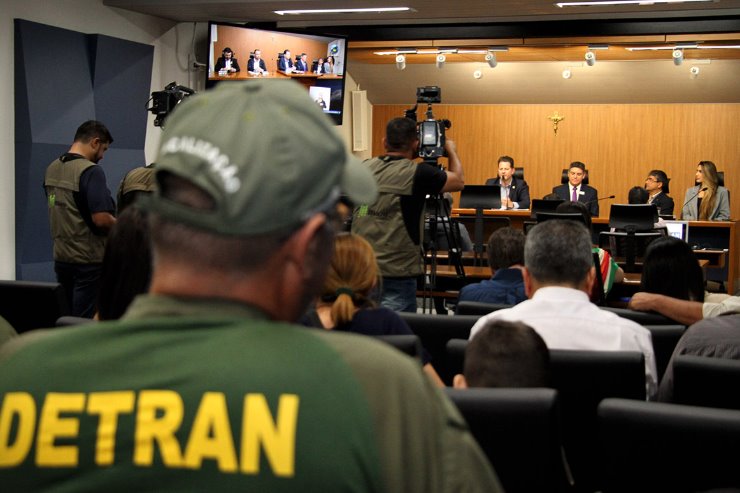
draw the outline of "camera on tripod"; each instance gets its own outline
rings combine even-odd
[[[175,81],[166,86],[164,90],[151,93],[151,97],[147,103],[151,102],[151,106],[146,109],[155,115],[154,125],[163,127],[165,119],[174,108],[178,104],[184,99],[196,92],[194,90],[184,86],[177,85]]]
[[[418,154],[425,161],[435,162],[440,157],[445,156],[445,130],[451,128],[451,121],[446,119],[435,120],[432,109],[432,104],[437,103],[441,103],[441,89],[437,86],[417,87],[417,103],[412,109],[406,110],[405,116],[417,122],[417,108],[420,103],[425,103],[428,105],[424,120],[417,123],[418,130],[419,150]]]

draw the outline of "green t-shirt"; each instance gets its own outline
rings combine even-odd
[[[57,489],[71,491],[181,491],[185,490],[308,491],[497,491],[498,481],[457,413],[425,377],[416,362],[369,338],[307,329],[269,321],[256,309],[230,301],[181,299],[158,296],[138,297],[123,320],[62,329],[15,339],[0,349],[0,483],[3,491],[32,491]]]

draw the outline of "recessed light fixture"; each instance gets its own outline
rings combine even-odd
[[[408,7],[378,7],[374,8],[352,8],[330,9],[314,9],[292,10],[279,10],[273,12],[279,15],[291,15],[314,14],[352,13],[382,13],[401,12],[412,11],[412,9]]]
[[[587,1],[565,2],[555,3],[554,5],[561,8],[566,7],[595,6],[635,5],[650,6],[654,4],[671,4],[680,3],[703,2],[711,2],[715,0],[611,0],[607,1]]]

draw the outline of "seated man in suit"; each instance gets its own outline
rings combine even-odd
[[[515,170],[513,157],[505,156],[501,156],[498,160],[498,177],[488,179],[485,185],[499,185],[501,188],[501,200],[502,208],[507,209],[528,209],[530,205],[529,185],[524,180],[514,177]]]
[[[298,73],[305,73],[309,71],[309,69],[307,59],[307,55],[304,53],[302,53],[299,58],[296,62],[295,66],[296,70],[294,70]]]
[[[522,269],[524,261],[524,247],[525,237],[522,231],[508,227],[503,227],[493,232],[488,241],[487,250],[489,265],[492,272],[491,279],[477,283],[464,286],[459,293],[458,301],[471,301],[506,304],[514,305],[526,299],[522,274]]]
[[[294,65],[291,59],[291,53],[287,48],[283,53],[282,57],[279,58],[278,63],[278,70],[287,73],[291,73],[294,69]]]
[[[599,213],[598,192],[595,188],[589,186],[582,183],[586,175],[586,171],[585,164],[576,160],[570,166],[568,173],[568,177],[569,183],[554,187],[552,192],[558,195],[561,199],[566,200],[583,203],[588,206],[591,217],[598,217]]]
[[[268,75],[269,73],[266,68],[266,64],[261,58],[261,49],[255,49],[253,55],[250,59],[248,63],[248,73],[256,75]]]
[[[528,231],[525,242],[523,275],[526,294],[530,298],[511,308],[495,311],[479,319],[471,330],[470,340],[474,339],[482,328],[491,320],[521,321],[529,325],[543,338],[549,349],[568,349],[598,351],[632,351],[643,352],[645,359],[646,389],[648,397],[654,396],[657,390],[657,373],[650,331],[632,321],[622,318],[613,313],[600,309],[588,300],[596,277],[593,261],[591,235],[587,228],[579,222],[567,220],[550,220],[538,224]]]
[[[240,71],[240,68],[232,50],[228,47],[225,47],[222,53],[222,56],[218,58],[214,70],[217,72],[224,70],[228,73],[235,73]]]
[[[667,195],[669,191],[669,179],[664,171],[660,170],[651,170],[648,175],[645,182],[645,189],[649,192],[649,197],[647,203],[651,204],[655,203],[658,208],[659,215],[673,215],[674,209],[674,202],[672,198]]]

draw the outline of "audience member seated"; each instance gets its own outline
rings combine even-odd
[[[468,343],[465,352],[464,373],[455,375],[454,380],[454,388],[482,387],[550,387],[549,368],[549,351],[542,337],[529,326],[521,322],[511,322],[500,320],[490,320],[482,327],[474,339]]]
[[[477,283],[464,286],[459,293],[458,301],[473,301],[514,305],[526,299],[522,274],[522,269],[524,261],[524,247],[525,237],[521,231],[510,227],[504,227],[493,232],[488,241],[487,250],[489,266],[492,273],[491,279]]]
[[[695,220],[726,221],[730,219],[729,193],[725,187],[719,185],[719,179],[715,164],[710,161],[701,161],[697,167],[695,176],[696,186],[687,189],[682,212],[682,220]]]
[[[222,56],[218,58],[214,68],[216,72],[226,71],[228,73],[235,73],[241,71],[237,60],[234,56],[234,52],[229,47],[225,47],[222,53]]]
[[[148,220],[147,214],[137,207],[128,207],[118,217],[118,221],[109,234],[103,258],[96,318],[100,320],[114,320],[120,318],[137,295],[147,292],[151,277],[151,253]]]
[[[498,176],[487,180],[485,185],[496,185],[500,186],[501,200],[501,209],[528,209],[530,205],[530,197],[528,183],[524,180],[514,176],[515,170],[513,157],[505,156],[501,156],[498,160]]]
[[[0,316],[0,345],[1,345],[9,340],[14,338],[18,336],[17,332],[15,330],[5,319]]]
[[[639,186],[635,186],[630,189],[628,193],[628,204],[632,204],[636,205],[649,203],[650,197],[648,190]],[[654,224],[654,228],[666,227],[663,219],[659,217],[657,222]],[[656,205],[660,215],[660,207],[656,201]],[[611,231],[616,231],[613,227]],[[672,198],[671,203],[672,205]]]
[[[368,335],[414,335],[408,324],[395,312],[383,307],[376,307],[371,297],[378,287],[379,275],[375,254],[370,244],[359,235],[345,233],[336,236],[333,256],[320,298],[317,299],[314,312],[310,312],[305,320],[307,325],[332,330],[358,333]],[[422,361],[425,370],[440,387],[445,386],[432,366],[427,352],[423,351]]]
[[[740,313],[740,297],[723,294],[705,294],[704,302],[683,300],[659,294],[643,292],[639,292],[634,294],[629,303],[628,307],[633,310],[642,311],[654,311],[685,325],[691,325],[703,319],[710,318],[730,313]]]
[[[569,199],[561,199],[561,197],[557,194],[553,192],[551,192],[543,196],[543,200],[571,200]]]
[[[668,402],[673,402],[673,360],[680,355],[690,355],[740,360],[740,314],[735,314],[715,317],[700,321],[689,328],[680,339],[676,347],[660,384],[658,400]],[[718,389],[718,391],[736,392],[738,389]],[[706,384],[711,385],[712,381]]]
[[[472,328],[470,337],[472,341],[489,320],[521,321],[531,326],[545,341],[549,349],[568,349],[602,351],[639,351],[645,355],[646,388],[649,398],[655,395],[657,388],[657,373],[650,332],[636,323],[599,308],[588,300],[596,276],[593,261],[591,238],[588,229],[577,221],[552,220],[537,224],[531,229],[526,237],[523,274],[526,292],[529,299],[509,309],[498,310],[481,318]]]
[[[705,297],[703,272],[694,253],[686,242],[671,236],[667,236],[656,239],[648,245],[643,263],[643,270],[641,278],[641,291],[663,295],[682,300],[703,301]]]
[[[592,247],[592,253],[597,253],[599,258],[599,268],[603,285],[603,292],[605,297],[612,288],[615,282],[622,282],[624,278],[624,272],[622,268],[618,266],[616,262],[608,252],[598,247]],[[580,202],[564,202],[556,208],[556,213],[578,213],[582,214],[587,227],[591,232],[592,223],[591,217],[587,206]],[[597,296],[598,292],[594,293],[592,291],[591,296],[592,300],[602,298]],[[594,289],[598,289],[597,285]]]
[[[650,194],[646,203],[651,204],[656,204],[659,215],[672,216],[674,212],[674,200],[667,195],[669,192],[669,179],[664,171],[655,169],[649,172],[645,182],[645,190]]]
[[[571,163],[568,173],[568,184],[564,184],[554,187],[553,191],[559,198],[563,200],[583,203],[587,206],[592,217],[599,217],[599,212],[598,191],[594,188],[583,183],[586,173],[585,164],[578,161]]]
[[[149,294],[137,298],[121,320],[48,331],[8,341],[0,352],[0,449],[2,491],[136,491],[147,489],[178,491],[369,491],[502,492],[493,469],[452,403],[435,387],[416,362],[385,343],[356,335],[308,329],[293,324],[320,291],[330,259],[338,215],[335,207],[342,192],[355,204],[372,203],[378,190],[369,170],[350,158],[330,119],[314,104],[303,86],[264,80],[222,85],[187,98],[168,118],[157,157],[157,190],[147,202],[155,262]],[[189,139],[203,146],[171,145]],[[291,146],[275,152],[289,134]]]

